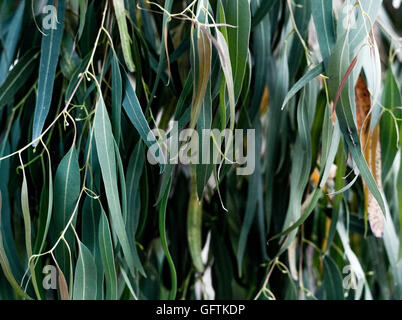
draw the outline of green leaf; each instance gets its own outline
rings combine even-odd
[[[121,117],[122,95],[122,81],[118,58],[114,52],[112,59],[112,123],[113,133],[116,141],[119,146],[121,134]]]
[[[334,25],[333,16],[332,0],[327,0],[323,1],[319,0],[311,0],[312,6],[312,14],[314,19],[315,27],[317,31],[317,35],[322,57],[327,69],[328,65],[328,59],[331,53],[332,48],[335,44],[335,29]]]
[[[80,242],[79,245],[79,254],[77,264],[75,270],[74,282],[73,295],[73,300],[95,300],[97,293],[97,274],[93,271],[96,270],[96,265],[93,257],[90,251],[84,244]]]
[[[196,165],[196,172],[197,190],[198,198],[201,200],[203,196],[204,188],[207,183],[210,176],[212,172],[213,166],[212,164],[203,164],[202,157],[203,159],[203,150],[208,150],[204,148],[210,148],[211,141],[210,136],[204,136],[203,130],[211,129],[212,119],[212,104],[211,91],[210,84],[208,84],[206,94],[202,104],[200,112],[197,123],[197,129],[199,140],[199,149],[198,156],[200,160],[200,163]]]
[[[235,99],[237,102],[241,91],[246,70],[246,66],[248,53],[248,45],[250,36],[251,22],[251,15],[249,1],[247,0],[222,0],[226,23],[235,27],[227,27],[227,39],[230,55],[230,60],[232,65],[234,84]]]
[[[111,236],[109,226],[108,220],[104,211],[102,211],[99,223],[99,243],[102,261],[104,269],[106,280],[106,300],[115,300],[118,298],[117,293],[117,280],[115,266],[113,249]]]
[[[25,170],[22,166],[23,177],[23,181],[21,189],[21,205],[23,216],[24,221],[25,241],[27,256],[30,257],[32,256],[32,243],[31,220],[31,216],[29,208],[29,201],[27,180],[26,177]],[[23,163],[20,164],[23,166]]]
[[[24,9],[25,7],[25,1],[21,1],[13,17],[9,26],[6,38],[1,40],[2,42],[2,53],[0,59],[0,84],[2,84],[8,73],[10,65],[12,65],[15,51],[20,37],[22,26]]]
[[[201,257],[202,247],[202,216],[203,212],[202,207],[202,202],[198,200],[197,191],[197,186],[194,173],[191,180],[192,181],[191,192],[188,206],[187,217],[187,237],[189,249],[193,264],[197,271],[201,274],[204,270],[204,265]]]
[[[80,8],[79,11],[80,14],[79,21],[80,19],[79,24],[78,35],[77,33],[78,40],[81,38],[83,31],[84,30],[86,14],[88,6],[88,0],[80,0],[79,3]]]
[[[125,74],[125,96],[123,102],[123,106],[126,113],[131,122],[134,126],[147,146],[150,148],[156,144],[158,152],[156,155],[158,157],[162,157],[163,159],[160,164],[160,172],[164,172],[165,163],[164,156],[161,148],[155,136],[151,130],[146,120],[136,95],[134,89],[131,84],[127,74]]]
[[[7,77],[0,87],[0,110],[5,105],[9,103],[14,99],[15,95],[18,91],[25,83],[31,75],[34,70],[36,61],[38,57],[38,52],[34,49],[30,49],[18,62],[9,73]]]
[[[134,72],[134,68],[135,69],[131,51],[131,40],[128,31],[127,23],[126,18],[126,12],[124,4],[124,0],[113,0],[113,4],[118,25],[119,29],[122,48],[123,54],[126,64],[126,65],[130,72]]]
[[[42,252],[45,244],[49,229],[51,221],[53,209],[53,179],[51,163],[50,157],[49,156],[48,169],[48,186],[43,189],[43,194],[47,196],[47,210],[41,210],[39,225],[39,230],[38,234],[36,238],[35,247],[35,252]],[[42,216],[42,212],[46,212],[46,216]]]
[[[382,180],[385,181],[391,171],[398,149],[398,125],[395,119],[395,107],[402,107],[402,100],[399,88],[390,66],[387,72],[386,80],[384,90],[383,105],[385,109],[381,117],[380,124],[381,157],[382,165]]]
[[[168,186],[164,192],[160,203],[158,219],[159,230],[163,251],[166,257],[169,266],[171,279],[171,287],[169,295],[169,299],[173,301],[176,297],[177,289],[177,275],[175,266],[168,247],[166,233],[166,215],[167,203],[170,191],[172,181],[170,177],[168,181]]]
[[[127,192],[127,210],[128,214],[127,221],[128,226],[129,234],[133,235],[133,239],[135,240],[135,236],[137,229],[141,211],[140,186],[140,180],[144,167],[146,159],[145,158],[145,151],[141,141],[139,141],[135,147],[129,161],[126,178]]]
[[[131,246],[129,240],[121,209],[121,205],[119,199],[117,180],[115,149],[111,125],[102,96],[100,96],[97,103],[96,107],[94,124],[95,128],[94,132],[98,157],[100,165],[108,203],[111,216],[111,220],[112,226],[122,247],[123,252],[130,270],[134,274],[134,268],[139,269],[143,274],[143,271],[141,263],[136,255],[136,248]]]
[[[73,145],[61,161],[57,169],[54,182],[54,203],[52,221],[52,228],[53,236],[55,241],[60,236],[62,231],[67,227],[70,220],[74,226],[77,214],[75,210],[81,187],[80,183],[80,171],[77,152]],[[70,261],[68,249],[63,245],[58,245],[55,256],[62,271],[68,279]],[[66,240],[71,244],[74,242],[74,236],[70,227],[68,231],[65,235]],[[73,214],[75,215],[73,220],[72,218]],[[73,250],[73,246],[71,246],[71,250]]]
[[[298,80],[289,91],[286,95],[285,99],[282,105],[282,109],[286,108],[285,107],[292,98],[307,84],[312,80],[324,72],[324,65],[325,64],[321,63],[311,69],[303,75],[303,77]]]
[[[50,107],[52,100],[54,82],[58,59],[59,58],[60,46],[63,34],[64,26],[65,4],[65,0],[59,0],[57,3],[57,21],[58,21],[56,29],[51,29],[47,34],[42,36],[41,53],[39,72],[38,93],[34,114],[32,138],[34,141],[41,135]],[[54,6],[55,0],[51,0],[47,3]],[[32,145],[36,146],[39,142],[39,139]]]

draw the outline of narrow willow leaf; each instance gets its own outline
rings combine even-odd
[[[331,53],[332,48],[335,44],[335,29],[334,25],[333,16],[332,0],[320,1],[322,0],[311,0],[312,6],[312,14],[314,19],[315,27],[317,31],[317,35],[322,57],[327,68],[328,65],[328,59]]]
[[[385,85],[383,93],[383,105],[385,109],[381,116],[380,123],[381,153],[382,163],[383,181],[386,181],[395,159],[398,149],[398,127],[395,118],[395,108],[402,106],[402,100],[400,91],[396,80],[390,67],[387,72]]]
[[[79,254],[77,264],[75,270],[74,280],[73,297],[74,300],[95,300],[97,293],[97,274],[93,271],[96,270],[96,265],[93,257],[88,248],[83,244],[79,242]]]
[[[2,53],[0,59],[0,84],[2,84],[7,75],[9,71],[9,67],[13,64],[14,60],[14,56],[18,41],[20,37],[22,26],[24,9],[25,7],[25,1],[21,1],[10,23],[8,30],[7,35],[5,39],[2,38]]]
[[[61,300],[70,300],[69,295],[67,282],[65,277],[63,273],[59,268],[58,270],[58,277],[59,291]]]
[[[116,162],[114,142],[111,125],[102,96],[99,97],[96,108],[94,124],[95,128],[94,132],[98,157],[100,165],[108,203],[111,216],[112,227],[115,232],[120,243],[125,257],[130,270],[134,276],[134,268],[136,268],[143,272],[142,266],[139,260],[133,256],[133,251],[135,248],[131,248],[122,213],[119,197],[117,181]]]
[[[11,102],[17,92],[25,83],[31,75],[34,70],[36,61],[38,57],[38,53],[35,49],[31,49],[23,56],[8,74],[7,77],[0,87],[0,110],[5,105]]]
[[[49,230],[49,227],[52,219],[53,205],[53,200],[54,196],[53,191],[53,178],[51,162],[50,155],[48,155],[48,181],[47,200],[47,204],[46,217],[42,220],[40,216],[40,223],[39,221],[40,226],[44,224],[44,228],[39,228],[40,232],[38,234],[36,238],[35,248],[35,252],[42,252],[44,247]],[[43,229],[43,233],[41,232]]]
[[[248,53],[248,45],[250,36],[251,22],[251,14],[249,2],[248,0],[224,0],[222,1],[224,9],[226,23],[235,27],[227,27],[227,39],[230,55],[230,60],[232,65],[235,97],[235,101],[237,101],[240,95],[246,70],[247,57]]]
[[[173,301],[176,297],[177,289],[177,275],[175,266],[168,247],[166,233],[166,217],[167,203],[170,191],[172,179],[169,177],[168,185],[164,192],[160,203],[158,219],[158,224],[162,247],[168,263],[170,271],[171,281],[171,286],[169,295],[169,299]]]
[[[192,107],[191,112],[191,116],[190,129],[194,129],[198,120],[201,109],[205,96],[211,72],[211,66],[212,52],[211,43],[206,33],[200,31],[200,29],[196,29],[191,36],[196,38],[197,43],[193,50],[197,51],[192,53],[195,56],[197,53],[197,59],[194,57],[193,65],[193,67],[197,69],[193,71],[194,79],[195,95],[193,99]]]
[[[23,181],[21,189],[21,206],[23,215],[25,231],[25,241],[27,256],[30,257],[32,256],[32,245],[31,220],[31,216],[29,208],[29,203],[28,188],[27,181],[24,168],[22,168],[23,176]],[[22,165],[23,167],[23,162]]]
[[[86,14],[88,6],[88,0],[80,0],[79,3],[80,8],[79,11],[80,14],[79,21],[80,19],[79,24],[78,35],[77,33],[78,40],[81,38],[84,28],[86,20]]]
[[[157,151],[155,155],[159,158],[162,158],[163,160],[159,162],[160,168],[160,172],[164,172],[165,162],[163,153],[158,141],[157,141],[155,136],[151,130],[146,120],[136,95],[134,89],[131,84],[127,74],[125,74],[125,96],[123,102],[123,106],[126,113],[131,122],[134,126],[147,146],[151,148],[152,146],[157,147]]]
[[[102,260],[103,265],[106,279],[106,300],[117,300],[117,280],[114,260],[114,256],[111,236],[109,226],[108,220],[104,211],[102,209],[102,212],[99,223],[99,243]]]
[[[28,295],[27,295],[23,289],[22,289],[17,281],[14,276],[6,253],[4,244],[3,239],[3,232],[0,232],[0,263],[4,274],[10,284],[19,296],[20,296],[27,299],[33,299]],[[2,194],[0,191],[0,230],[2,230],[1,227],[2,219],[1,217],[3,208],[2,207]]]
[[[131,49],[131,40],[128,31],[126,16],[126,12],[124,4],[124,0],[113,0],[113,4],[118,25],[119,29],[122,48],[123,53],[126,65],[130,72],[133,72],[135,68],[132,56]]]
[[[140,179],[143,171],[146,159],[145,158],[145,151],[141,141],[139,141],[135,147],[129,161],[126,177],[127,193],[127,222],[128,226],[129,234],[133,235],[133,240],[135,240],[135,237],[141,212],[140,184]]]
[[[197,190],[197,186],[194,173],[191,180],[192,181],[191,192],[188,206],[187,217],[187,236],[190,254],[192,259],[193,264],[196,269],[199,273],[203,273],[204,267],[201,257],[202,245],[202,202],[198,201]]]
[[[121,194],[121,205],[123,218],[126,219],[127,215],[127,197],[126,182],[123,165],[119,149],[117,144],[115,140],[113,140],[115,149],[114,147],[117,162],[117,166],[119,177],[120,186]],[[133,248],[135,248],[135,245],[133,245]]]
[[[114,52],[112,60],[112,93],[113,91],[112,98],[112,123],[113,133],[116,141],[119,146],[121,132],[121,117],[122,95],[122,81],[118,58]]]
[[[324,65],[325,64],[321,63],[318,65],[310,70],[299,80],[297,82],[288,92],[282,105],[282,109],[285,109],[284,108],[288,103],[296,94],[298,92],[309,82],[313,79],[320,75],[320,74],[324,72]]]
[[[203,151],[211,149],[210,148],[211,141],[210,136],[206,136],[203,130],[211,129],[212,119],[212,101],[210,84],[208,84],[204,100],[202,104],[200,113],[198,118],[197,125],[197,129],[199,140],[199,146],[201,146],[198,155],[199,159],[207,158],[208,154],[207,152],[205,156]],[[212,172],[213,166],[212,164],[205,164],[200,160],[200,164],[196,165],[196,169],[197,191],[198,199],[202,200],[204,189]],[[213,159],[210,156],[209,159]]]
[[[39,72],[38,93],[34,114],[32,138],[34,141],[41,135],[50,107],[52,99],[53,89],[55,76],[60,49],[60,46],[63,34],[64,27],[65,5],[65,0],[59,0],[57,3],[57,19],[58,23],[56,29],[50,29],[47,34],[42,36],[41,53]],[[55,5],[55,0],[47,2],[51,5]],[[39,141],[36,141],[34,144],[35,147]]]
[[[53,221],[52,230],[55,240],[59,237],[61,233],[67,226],[74,212],[81,188],[80,183],[80,171],[77,152],[74,146],[73,146],[62,159],[57,169],[54,182],[54,204],[52,220]],[[70,261],[69,254],[65,246],[58,246],[55,255],[59,265],[62,271],[65,275],[69,274],[68,270],[69,270]],[[74,236],[71,230],[66,233],[65,237],[70,244],[74,242]],[[76,217],[72,221],[73,225],[76,219]]]
[[[227,42],[223,34],[217,28],[216,31],[217,39],[213,38],[209,31],[203,27],[200,27],[202,31],[206,34],[217,49],[221,65],[225,78],[226,86],[228,93],[229,100],[230,118],[230,123],[229,127],[230,131],[230,135],[228,145],[230,145],[235,124],[235,105],[236,107],[234,80],[234,76],[232,72],[231,59]]]

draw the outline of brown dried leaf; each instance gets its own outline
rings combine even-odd
[[[58,277],[59,289],[61,300],[69,300],[69,296],[68,287],[65,277],[63,273],[59,268],[58,270]]]
[[[355,89],[356,115],[357,126],[360,133],[361,131],[360,138],[363,149],[364,156],[380,190],[382,190],[381,175],[381,148],[379,138],[379,128],[378,124],[372,132],[369,131],[371,119],[370,111],[371,107],[370,99],[370,95],[365,82],[361,76],[358,79]],[[381,209],[377,201],[369,190],[363,180],[365,203],[365,213],[367,216],[373,234],[377,237],[382,237],[384,230],[384,217]]]
[[[359,133],[364,124],[363,132],[366,132],[369,128],[368,124],[372,118],[368,115],[371,107],[370,98],[370,94],[368,90],[367,86],[365,82],[361,76],[359,76],[358,80],[355,87],[355,92],[356,112],[357,128]]]

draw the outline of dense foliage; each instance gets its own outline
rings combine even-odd
[[[399,1],[359,0],[139,0],[1,0],[0,11],[0,299],[373,299],[402,299],[402,193],[401,138],[402,105],[398,82],[401,75],[400,11],[393,7]],[[238,175],[239,163],[212,164],[151,163],[147,151],[157,148],[155,155],[175,160],[187,140],[169,149],[158,133],[166,130],[171,136],[174,120],[181,129],[228,129],[230,142],[236,129],[254,129],[255,139],[240,144],[256,162],[251,175]],[[213,133],[205,143],[219,148],[219,155],[228,159],[229,149]]]

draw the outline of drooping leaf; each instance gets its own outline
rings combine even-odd
[[[75,224],[77,214],[76,209],[76,205],[79,195],[81,187],[80,182],[80,171],[77,152],[74,145],[70,149],[60,162],[57,169],[54,181],[54,202],[51,230],[53,234],[53,238],[56,243],[62,232],[67,231],[64,236],[70,244],[75,240],[69,223]],[[67,279],[69,274],[70,262],[69,252],[65,246],[59,245],[57,248],[55,256],[62,272],[66,275]],[[73,250],[73,246],[71,246],[71,250]]]
[[[115,13],[117,20],[119,29],[122,48],[123,53],[126,65],[130,72],[134,72],[134,64],[131,51],[131,41],[128,30],[126,16],[126,12],[124,2],[124,0],[113,0],[113,4]]]
[[[132,273],[134,274],[134,268],[141,270],[143,272],[141,264],[137,255],[136,248],[131,246],[128,237],[126,227],[124,223],[118,191],[117,181],[116,162],[114,142],[110,120],[104,103],[102,97],[99,97],[96,108],[94,124],[95,128],[94,132],[98,157],[100,165],[108,203],[111,216],[111,224],[117,235],[120,244],[121,244],[124,255]]]
[[[202,217],[203,213],[202,208],[202,202],[198,200],[197,191],[197,187],[194,175],[193,174],[192,182],[191,193],[188,206],[187,217],[187,236],[189,247],[189,249],[193,264],[198,272],[202,273],[204,269],[203,261],[201,257],[202,245]]]
[[[56,29],[51,28],[42,38],[40,63],[39,72],[38,92],[33,121],[33,125],[32,140],[36,140],[41,135],[52,101],[53,91],[55,76],[60,49],[60,46],[64,29],[65,5],[65,0],[59,0],[57,3],[57,22]],[[55,5],[55,0],[51,0],[47,3],[51,5]],[[34,144],[35,147],[39,142],[38,140]]]
[[[111,300],[117,300],[117,280],[115,267],[114,260],[114,256],[111,236],[110,233],[109,224],[105,213],[102,209],[99,225],[99,244],[101,253],[102,261],[104,267],[106,280],[106,299]]]
[[[222,0],[226,23],[232,27],[227,27],[227,39],[230,55],[230,59],[232,67],[235,97],[235,101],[237,101],[241,91],[246,70],[246,66],[248,51],[247,43],[249,43],[251,24],[251,14],[249,2],[248,0],[238,0],[234,1],[230,0]]]
[[[97,275],[95,271],[96,267],[94,259],[88,248],[83,244],[79,242],[79,252],[77,264],[76,266],[74,279],[73,298],[75,300],[93,300],[96,298],[97,286],[96,287],[97,281],[96,277]]]
[[[125,96],[123,102],[123,106],[126,113],[131,122],[134,126],[140,135],[142,139],[149,148],[156,145],[157,151],[156,156],[164,159],[159,163],[160,169],[160,173],[164,171],[165,162],[163,153],[161,148],[154,134],[151,130],[146,120],[133,87],[132,86],[127,74],[125,74]]]

